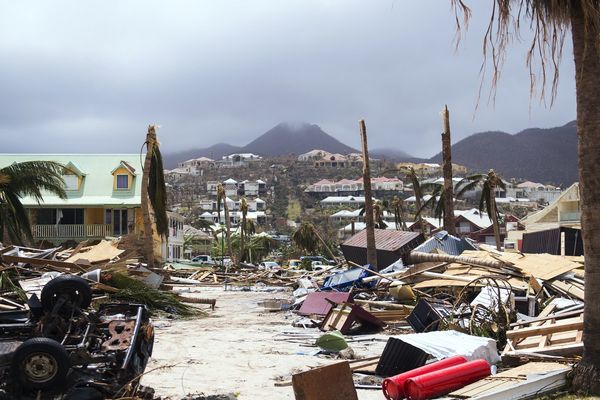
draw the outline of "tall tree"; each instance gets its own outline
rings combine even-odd
[[[153,224],[156,228],[156,232],[159,237],[166,239],[168,236],[168,220],[166,212],[167,204],[167,198],[162,157],[157,139],[155,125],[149,125],[146,140],[144,144],[147,150],[143,169],[141,192],[141,204],[145,238],[143,248],[145,258],[149,266],[155,266]]]
[[[405,217],[404,200],[398,196],[394,196],[390,204],[393,211],[394,217],[395,226],[396,230],[401,230],[406,231],[407,229]]]
[[[64,181],[62,177],[65,167],[58,163],[49,161],[29,161],[27,162],[15,163],[0,169],[0,242],[6,233],[11,242],[18,245],[23,244],[25,240],[33,241],[33,235],[29,218],[26,210],[21,202],[21,198],[25,196],[31,196],[39,203],[43,201],[43,190],[62,198],[66,198],[66,193],[64,189]]]
[[[242,198],[240,201],[240,210],[242,217],[240,228],[240,254],[239,261],[240,263],[244,261],[245,249],[245,241],[247,230],[246,232],[247,226],[247,216],[249,208],[246,198]]]
[[[449,115],[449,111],[446,105],[442,113],[443,120],[442,145],[443,167],[444,189],[443,203],[444,209],[444,214],[443,218],[444,222],[444,229],[449,233],[456,236],[456,232],[454,220],[454,203],[452,165],[450,128]]]
[[[532,66],[537,60],[541,70],[542,90],[540,94],[543,98],[546,79],[546,68],[553,68],[552,101],[556,92],[559,71],[558,67],[562,54],[563,44],[570,27],[575,67],[579,172],[585,266],[585,300],[583,338],[584,346],[583,359],[578,364],[574,374],[573,385],[575,389],[598,395],[600,391],[600,303],[596,300],[600,295],[600,179],[597,169],[600,164],[600,60],[600,5],[598,0],[492,0],[493,9],[489,25],[484,37],[484,54],[491,48],[492,60],[494,68],[493,83],[497,82],[507,46],[523,26],[533,28],[533,38],[527,54],[527,65],[531,72],[532,90],[536,81]],[[465,22],[471,16],[464,0],[451,0],[457,14],[462,12]],[[521,23],[524,18],[531,19],[532,23]],[[456,20],[460,25],[460,18],[456,14]]]
[[[363,183],[365,199],[365,218],[367,246],[367,263],[371,265],[376,271],[378,270],[377,261],[376,245],[375,240],[374,225],[373,202],[372,197],[369,156],[367,138],[366,126],[365,121],[361,119],[359,122],[361,141],[362,145],[363,167]]]
[[[227,202],[227,198],[225,189],[223,185],[219,184],[217,187],[217,200],[218,204],[222,204],[224,215],[226,230],[225,235],[226,233],[226,238],[228,251],[228,255],[233,259],[233,255],[231,243],[231,224],[229,212],[229,208]],[[220,209],[218,217],[220,222]]]
[[[456,197],[461,197],[467,192],[480,187],[481,191],[479,205],[479,211],[482,212],[485,210],[492,221],[497,251],[501,251],[501,246],[499,226],[499,220],[500,216],[495,199],[495,191],[497,187],[506,190],[505,184],[492,168],[491,168],[487,174],[477,174],[469,176],[461,180],[458,185],[459,189]]]
[[[423,196],[420,181],[418,176],[416,172],[413,167],[408,167],[402,170],[411,182],[411,183],[415,197],[415,206],[417,211],[415,214],[416,221],[418,221],[420,225],[421,231],[425,237],[427,237],[425,221],[419,212],[422,208],[422,202]]]

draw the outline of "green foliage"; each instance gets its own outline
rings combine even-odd
[[[292,240],[295,245],[299,248],[305,251],[310,254],[315,254],[318,248],[319,240],[317,234],[316,229],[312,223],[306,222],[302,222],[300,226],[294,233],[292,236]]]
[[[154,313],[161,311],[176,314],[183,317],[188,317],[199,316],[203,314],[201,310],[183,303],[172,293],[166,292],[151,288],[142,282],[126,275],[118,272],[105,271],[106,283],[120,290],[116,293],[110,295],[111,298],[122,301],[135,302],[144,304]]]
[[[31,196],[38,202],[42,202],[42,192],[46,191],[61,198],[66,198],[66,193],[64,189],[64,181],[62,177],[65,167],[59,163],[48,161],[28,161],[30,162],[15,163],[0,170],[0,240],[2,240],[5,230],[13,244],[22,244],[24,237],[32,241],[33,237],[27,212],[21,202],[21,198],[25,196]]]

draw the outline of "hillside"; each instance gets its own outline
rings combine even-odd
[[[321,149],[334,153],[347,154],[359,151],[344,144],[325,132],[317,125],[305,123],[299,124],[280,123],[243,147],[239,147],[222,143],[206,148],[191,150],[165,155],[165,166],[169,169],[175,168],[178,163],[192,158],[205,157],[217,159],[232,153],[252,153],[264,156],[278,156],[292,154],[301,154],[314,149]]]
[[[320,149],[335,153],[346,154],[359,151],[346,145],[323,131],[318,125],[305,123],[299,124],[281,123],[263,134],[242,148],[244,152],[248,152],[258,154],[264,156],[277,156],[291,154],[301,154],[314,149]]]
[[[477,133],[462,140],[452,146],[452,152],[453,162],[464,165],[476,171],[484,172],[491,168],[500,172],[502,176],[507,177],[522,178],[543,183],[552,183],[566,186],[578,180],[577,171],[577,141],[576,124],[574,120],[563,126],[546,129],[533,128],[524,130],[514,135],[497,131]],[[429,160],[432,162],[442,162],[441,152]]]

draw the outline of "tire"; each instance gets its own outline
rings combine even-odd
[[[82,309],[84,309],[90,306],[92,298],[92,291],[87,281],[79,276],[71,275],[61,275],[49,281],[43,288],[41,294],[41,302],[43,310],[47,312],[52,311],[58,299],[63,295],[67,295],[72,306]]]
[[[32,338],[22,343],[15,352],[12,361],[12,372],[14,376],[24,389],[44,390],[51,389],[55,389],[64,385],[71,366],[68,354],[61,344],[51,339],[45,338]]]

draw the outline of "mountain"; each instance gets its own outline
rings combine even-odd
[[[543,183],[551,183],[566,186],[578,180],[577,159],[577,141],[576,122],[572,121],[564,126],[546,129],[533,128],[524,130],[514,135],[499,131],[482,132],[470,136],[458,142],[452,146],[452,159],[454,163],[464,165],[473,170],[480,172],[485,172],[491,168],[495,169],[503,176],[507,178],[522,178]],[[430,162],[440,163],[442,159],[441,152],[431,158]]]
[[[183,161],[195,158],[204,157],[215,159],[219,159],[226,155],[240,152],[241,148],[236,146],[231,145],[224,143],[219,143],[209,147],[184,151],[175,153],[167,154],[164,155],[165,163],[165,168],[170,169],[177,167],[177,164]]]
[[[359,151],[348,146],[326,133],[317,125],[305,123],[299,124],[281,123],[263,134],[242,148],[244,152],[254,153],[264,156],[277,156],[291,154],[301,154],[314,149],[319,149],[334,153],[347,154]]]
[[[165,167],[169,169],[175,168],[178,163],[192,158],[205,157],[219,159],[223,156],[235,153],[252,153],[264,156],[278,156],[292,154],[301,154],[314,149],[319,149],[334,153],[347,154],[359,151],[346,145],[325,132],[317,125],[305,123],[300,124],[280,123],[243,147],[239,147],[221,143],[209,147],[165,155]]]
[[[410,162],[423,162],[427,161],[427,160],[414,157],[402,150],[393,148],[376,148],[369,151],[370,158],[380,159],[384,159],[388,161],[397,162],[403,161]]]

